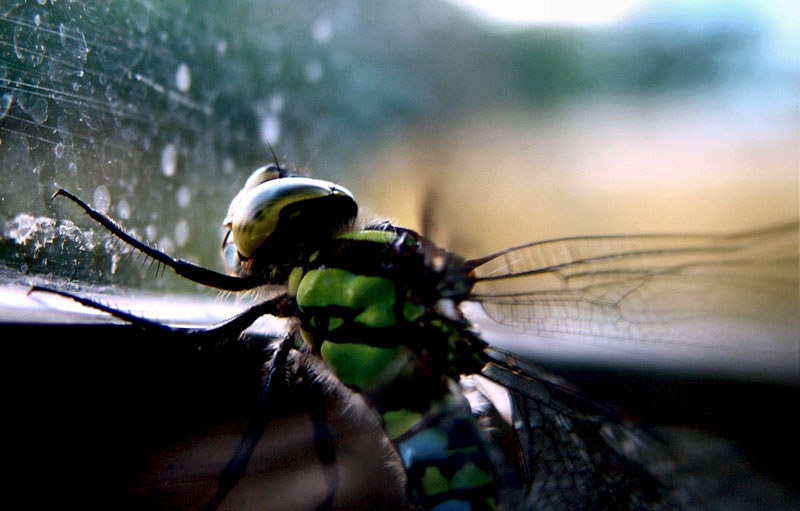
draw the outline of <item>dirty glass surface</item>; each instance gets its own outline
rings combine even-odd
[[[280,160],[301,166],[317,161],[331,179],[345,179],[350,171],[349,158],[377,134],[426,111],[436,99],[412,64],[409,43],[435,36],[435,26],[420,26],[413,6],[384,7],[394,30],[403,37],[390,42],[373,18],[379,13],[369,3],[285,2],[233,2],[222,9],[214,2],[21,2],[4,2],[1,21],[2,83],[2,178],[3,265],[26,272],[63,276],[96,283],[151,286],[160,284],[135,264],[121,266],[106,237],[66,204],[49,202],[55,187],[67,188],[126,225],[132,232],[176,255],[211,267],[218,264],[219,226],[229,201],[250,170],[272,160],[266,143],[272,143]],[[386,62],[394,56],[400,65]]]
[[[666,103],[673,97],[733,98],[698,110],[743,109],[770,124],[797,75],[759,55],[771,42],[770,25],[743,10],[684,19],[664,8],[648,10],[623,26],[606,30],[563,27],[503,31],[448,3],[237,1],[220,8],[215,2],[146,2],[121,0],[110,2],[4,1],[0,21],[0,118],[1,264],[12,271],[134,287],[196,289],[175,279],[158,279],[146,264],[122,264],[109,239],[69,204],[48,200],[56,187],[64,187],[121,222],[135,234],[178,257],[219,269],[219,225],[229,202],[252,168],[270,161],[269,142],[282,163],[309,168],[314,175],[350,186],[378,213],[409,222],[408,208],[418,209],[425,185],[457,192],[439,197],[451,216],[438,222],[442,240],[456,248],[478,246],[487,252],[545,234],[539,227],[521,230],[513,240],[484,241],[493,230],[509,224],[508,217],[534,218],[535,211],[480,213],[465,220],[459,211],[497,200],[460,195],[456,186],[483,180],[460,161],[482,162],[489,171],[498,159],[494,147],[506,158],[527,157],[532,147],[555,168],[564,152],[581,154],[579,134],[596,129],[593,125],[564,126],[558,119],[567,118],[589,98],[616,98],[617,118],[625,119],[630,105]],[[541,120],[544,125],[519,142],[521,112],[525,118]],[[497,183],[520,178],[500,167],[487,175]],[[532,160],[524,171],[529,180],[548,173]],[[555,219],[580,214],[580,206],[566,203]],[[750,105],[749,90],[767,90],[762,104]],[[417,184],[412,201],[396,191],[409,182]],[[399,148],[378,159],[370,156],[392,141]],[[584,165],[602,176],[608,165],[602,160]],[[425,156],[426,142],[450,150]],[[563,171],[560,179],[577,189],[574,174]],[[462,138],[461,146],[445,143],[447,135]],[[415,172],[442,177],[438,182],[422,179]],[[597,140],[615,136],[600,132]]]

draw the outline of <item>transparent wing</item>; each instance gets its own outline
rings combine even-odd
[[[619,351],[669,347],[674,353],[704,351],[722,365],[728,359],[751,362],[755,359],[760,368],[796,376],[800,325],[798,318],[798,222],[771,228],[731,235],[647,235],[565,238],[526,244],[467,262],[475,268],[476,283],[469,300],[480,303],[486,316],[494,322],[533,337],[561,340]],[[481,324],[483,317],[467,307],[468,317]]]
[[[694,509],[697,505],[678,477],[675,469],[661,445],[648,437],[635,427],[621,422],[616,414],[584,398],[565,383],[542,369],[505,353],[489,349],[486,354],[495,359],[484,366],[483,375],[507,388],[511,399],[513,428],[521,451],[524,499],[517,508],[553,511],[580,509],[607,510],[652,510]]]

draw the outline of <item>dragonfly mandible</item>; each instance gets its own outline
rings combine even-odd
[[[294,354],[310,362],[299,364],[306,375],[326,371],[369,404],[396,450],[407,478],[408,496],[413,503],[429,510],[514,509],[684,509],[693,504],[667,468],[658,445],[607,407],[511,350],[486,341],[480,334],[486,321],[506,326],[523,342],[563,342],[603,349],[626,344],[645,351],[653,347],[667,353],[665,360],[680,364],[702,353],[741,361],[748,353],[759,352],[762,370],[791,374],[797,369],[784,357],[798,331],[797,324],[778,324],[762,315],[766,304],[796,309],[798,222],[732,235],[648,235],[579,237],[533,242],[469,261],[439,247],[419,233],[384,222],[361,223],[353,194],[343,187],[297,174],[274,163],[255,170],[231,204],[224,222],[222,256],[229,273],[221,273],[173,258],[129,235],[119,224],[61,188],[54,195],[68,198],[119,239],[185,278],[211,287],[236,292],[276,285],[280,291],[220,325],[186,332],[193,336],[235,337],[263,314],[293,318],[296,330],[275,349],[258,408],[269,408],[293,367],[288,361]],[[494,415],[485,401],[471,409],[463,394],[477,392],[459,377],[478,374],[505,387],[511,401],[511,430],[517,449],[516,461],[508,459],[488,439],[482,426]],[[220,478],[218,493],[206,507],[217,508],[243,475],[267,417],[260,410]],[[60,294],[147,329],[174,329],[63,291],[37,287],[33,290]],[[317,509],[329,509],[337,482],[332,452],[323,448],[331,494]],[[752,330],[773,324],[773,331]]]

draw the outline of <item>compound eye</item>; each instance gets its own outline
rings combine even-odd
[[[221,252],[223,263],[227,270],[234,273],[237,273],[241,265],[242,261],[235,244],[233,241],[231,230],[227,229],[222,241]]]
[[[233,272],[237,272],[241,266],[242,262],[235,245],[231,243],[224,247],[222,255],[224,264],[228,270]]]
[[[245,183],[243,190],[249,190],[262,183],[287,176],[287,172],[276,164],[272,163],[265,166],[263,166],[255,170],[250,176]]]
[[[292,232],[298,242],[317,235],[317,231],[331,231],[355,217],[357,210],[354,198],[348,190],[326,181],[297,177],[288,177],[281,179],[274,179],[260,184],[249,190],[243,190],[234,200],[229,211],[229,218],[225,220],[231,231],[230,239],[237,249],[239,258],[249,259],[283,224],[283,230],[295,228]],[[302,229],[295,229],[304,222]]]
[[[277,179],[290,176],[288,171],[273,163],[257,169],[250,175],[242,189],[237,194],[232,201],[222,226],[229,230],[231,229],[234,214],[243,198],[251,190],[263,183]]]

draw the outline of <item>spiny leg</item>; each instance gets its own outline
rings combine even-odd
[[[178,275],[203,285],[229,291],[239,291],[254,288],[264,283],[258,278],[232,276],[205,268],[184,260],[172,258],[164,252],[152,247],[128,234],[120,225],[109,217],[99,212],[77,197],[64,189],[59,188],[50,199],[62,196],[67,198],[79,206],[85,213],[119,239],[163,265],[172,268]]]

